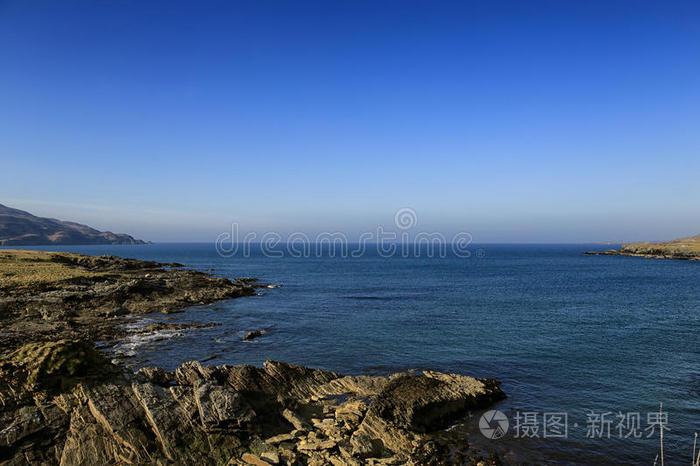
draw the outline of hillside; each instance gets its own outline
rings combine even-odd
[[[107,231],[103,232],[82,224],[48,218],[38,217],[24,211],[0,205],[0,246],[45,245],[72,245],[95,244],[145,244],[145,242],[126,234],[114,233]]]

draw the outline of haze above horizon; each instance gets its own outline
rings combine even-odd
[[[381,225],[393,225],[395,211],[406,206],[417,212],[416,230],[472,233],[475,242],[573,242],[659,240],[700,234],[700,80],[700,4],[696,2],[235,2],[35,1],[0,1],[0,204],[154,241],[212,241],[236,222],[242,231],[308,232],[343,231],[352,237]]]

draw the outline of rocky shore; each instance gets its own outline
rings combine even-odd
[[[473,409],[483,408],[504,396],[496,381],[435,372],[395,374],[388,377],[351,376],[269,361],[261,368],[249,366],[203,366],[196,362],[185,363],[173,372],[147,367],[133,374],[107,361],[86,342],[63,340],[55,342],[29,344],[0,359],[0,459],[8,464],[201,464],[307,464],[312,465],[417,464],[498,464],[496,460],[471,457],[464,439],[450,437],[450,432],[438,430],[449,425],[449,421]]]
[[[656,243],[632,243],[623,245],[619,250],[612,249],[604,251],[587,251],[582,254],[589,255],[607,255],[626,256],[650,258],[686,260],[700,260],[700,234],[692,237],[673,240],[668,242]]]
[[[111,340],[124,336],[127,331],[122,327],[128,316],[157,312],[166,313],[177,312],[189,306],[206,304],[225,299],[254,295],[258,286],[254,279],[227,280],[196,271],[182,269],[181,264],[167,264],[108,256],[87,256],[78,254],[19,250],[0,250],[0,336],[2,343],[0,353],[10,351],[30,341],[55,341],[61,339],[72,339],[92,341]]]
[[[3,344],[0,356],[0,464],[237,464],[260,465],[466,464],[499,465],[498,458],[481,458],[470,449],[464,437],[447,428],[451,422],[473,410],[482,409],[505,397],[497,381],[428,371],[421,373],[399,373],[388,376],[350,376],[268,360],[263,366],[205,366],[189,361],[170,373],[158,368],[143,368],[136,372],[116,364],[94,349],[95,340],[120,337],[122,319],[129,313],[172,312],[190,305],[255,294],[255,280],[230,281],[164,264],[126,259],[24,251],[0,251],[0,332]]]

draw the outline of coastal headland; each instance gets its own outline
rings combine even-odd
[[[700,234],[692,237],[676,239],[671,241],[654,243],[646,242],[631,243],[623,245],[619,250],[612,249],[604,251],[587,251],[582,254],[591,255],[610,255],[665,259],[688,260],[700,260]]]

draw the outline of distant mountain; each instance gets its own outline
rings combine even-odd
[[[620,250],[614,250],[586,252],[586,254],[607,255],[617,255],[632,256],[652,258],[660,258],[690,260],[700,260],[700,235],[690,237],[677,239],[665,242],[632,243],[623,245]]]
[[[95,244],[146,244],[143,240],[138,240],[127,234],[117,234],[110,232],[101,232],[88,226],[76,223],[48,218],[38,217],[24,211],[7,207],[0,203],[0,246],[41,245],[72,245]]]

